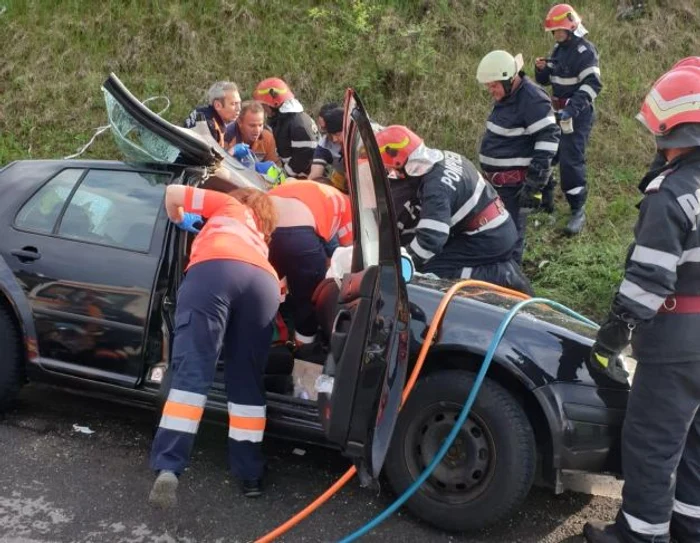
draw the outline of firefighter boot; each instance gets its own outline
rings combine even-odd
[[[565,228],[565,233],[572,236],[580,233],[584,226],[586,221],[585,209],[583,207],[579,209],[572,210],[572,215]]]
[[[618,532],[615,523],[606,524],[606,523],[599,521],[590,521],[585,524],[583,532],[584,537],[588,543],[624,543],[624,541]]]
[[[177,493],[178,479],[176,474],[171,471],[163,470],[159,472],[149,495],[149,502],[154,505],[164,508],[174,507],[177,503]]]

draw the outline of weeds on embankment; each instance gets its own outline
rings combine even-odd
[[[475,69],[482,55],[497,47],[524,54],[527,72],[532,75],[534,57],[547,55],[553,44],[541,25],[551,2],[539,0],[352,0],[336,4],[316,1],[250,0],[208,0],[195,2],[77,1],[0,0],[7,8],[0,17],[0,165],[15,159],[61,157],[75,152],[106,119],[100,85],[112,71],[139,97],[166,94],[173,103],[165,117],[178,124],[203,97],[210,83],[218,79],[234,79],[247,99],[258,80],[271,75],[285,78],[308,110],[315,111],[326,101],[342,99],[344,88],[352,85],[361,94],[373,118],[382,124],[405,123],[424,136],[430,146],[458,151],[474,161],[490,105],[488,95],[476,84]],[[700,52],[700,15],[693,0],[647,1],[648,13],[626,23],[616,19],[617,3],[610,0],[581,0],[575,3],[600,53],[604,89],[596,104],[598,117],[589,150],[589,182],[588,225],[581,236],[569,240],[560,233],[568,211],[560,195],[554,226],[543,215],[531,217],[524,266],[537,291],[596,317],[603,316],[618,282],[635,215],[636,185],[653,153],[653,140],[633,118],[650,84],[679,58]],[[96,158],[113,158],[117,151],[108,136],[100,137],[85,156]]]

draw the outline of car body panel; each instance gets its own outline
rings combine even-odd
[[[401,276],[399,243],[392,208],[385,203],[389,200],[389,187],[369,119],[359,97],[349,88],[345,98],[344,151],[347,179],[353,211],[353,261],[351,273],[343,277],[335,320],[330,339],[331,350],[323,372],[335,378],[332,393],[319,393],[319,408],[328,440],[340,446],[343,454],[353,459],[363,481],[378,477],[388,450],[400,406],[408,359],[408,326],[409,316],[406,286]]]

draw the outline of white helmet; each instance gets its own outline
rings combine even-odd
[[[520,72],[523,66],[523,58],[520,53],[514,57],[508,52],[501,50],[495,50],[483,57],[478,66],[476,76],[479,83],[484,84],[499,81],[510,81]]]

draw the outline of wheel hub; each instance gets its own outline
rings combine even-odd
[[[484,430],[485,426],[477,417],[470,417],[460,429],[457,436],[440,463],[435,469],[424,486],[427,491],[438,495],[441,500],[450,502],[471,500],[485,487],[492,474],[494,449],[490,434]],[[459,415],[458,411],[444,408],[429,413],[415,429],[412,451],[412,470],[416,471],[416,476],[429,465],[453,427]]]

